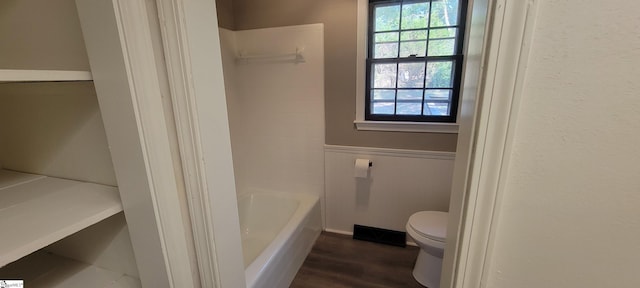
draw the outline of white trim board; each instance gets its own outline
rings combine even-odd
[[[345,153],[354,154],[365,154],[385,156],[396,157],[421,158],[426,159],[434,159],[451,160],[455,159],[456,152],[438,151],[414,150],[385,148],[369,147],[346,146],[334,145],[325,145],[325,152]]]
[[[381,121],[375,121],[357,120],[353,122],[358,130],[369,131],[385,131],[408,132],[426,132],[435,133],[458,134],[459,125],[456,123],[446,123],[424,122]]]
[[[468,175],[462,175],[465,179],[458,178],[453,181],[467,181],[469,185],[464,188],[466,202],[462,216],[458,251],[451,288],[470,288],[487,287],[487,274],[490,270],[491,259],[504,184],[507,175],[515,126],[529,54],[529,48],[535,25],[538,1],[515,1],[497,0],[489,3],[493,6],[492,22],[488,27],[488,49],[484,56],[486,60],[484,82],[478,107],[479,114],[475,116],[477,124],[475,140],[472,145],[471,164]]]
[[[93,79],[91,72],[87,71],[75,71],[53,70],[24,70],[4,69],[0,69],[0,82],[44,82],[67,81],[89,81]]]
[[[476,0],[471,2],[468,8],[466,35],[465,54],[464,72],[462,82],[461,96],[464,101],[461,101],[457,120],[460,125],[456,148],[457,154],[455,162],[450,198],[447,234],[447,246],[444,254],[440,285],[444,288],[451,288],[459,261],[458,258],[461,245],[460,235],[463,228],[463,219],[466,199],[466,190],[469,182],[467,178],[470,168],[472,155],[474,151],[476,127],[476,116],[484,84],[483,80],[485,69],[488,32],[491,25],[491,0]]]
[[[171,1],[157,0],[159,17],[164,20],[165,25],[161,26],[162,37],[175,117],[177,131],[186,191],[189,195],[189,212],[191,220],[201,284],[204,287],[220,287],[220,279],[215,252],[215,242],[208,228],[211,224],[208,204],[207,185],[203,166],[199,160],[202,153],[202,146],[197,132],[200,128],[196,116],[191,115],[196,111],[193,94],[195,90],[191,81],[191,67],[187,36],[188,36],[183,1]]]
[[[180,151],[191,220],[200,277],[202,287],[246,287],[245,273],[242,253],[230,138],[222,69],[221,48],[218,34],[201,27],[217,27],[216,7],[214,1],[202,0],[157,0],[164,49]]]
[[[365,98],[366,90],[365,92],[366,66],[367,42],[368,11],[368,0],[357,0],[357,20],[356,41],[357,45],[356,64],[356,115],[355,122],[364,121],[365,117]]]
[[[349,236],[352,236],[353,234],[353,232],[349,231],[338,230],[336,229],[324,228],[323,230],[326,232],[337,234]]]
[[[95,85],[114,166],[141,281],[144,287],[198,287],[191,271],[196,271],[189,256],[181,205],[178,196],[178,190],[164,111],[160,86],[146,4],[144,0],[75,0],[78,11]]]

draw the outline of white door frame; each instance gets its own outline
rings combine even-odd
[[[215,0],[156,0],[161,26],[164,50],[170,85],[180,151],[196,251],[202,287],[246,287],[243,261],[229,128],[216,9]]]
[[[449,221],[460,224],[448,236],[455,237],[457,241],[452,247],[447,247],[444,272],[446,278],[440,287],[471,288],[486,287],[491,265],[491,257],[494,246],[494,237],[497,229],[504,184],[508,171],[515,126],[525,77],[539,0],[493,0],[486,2],[489,10],[482,67],[476,107],[473,119],[461,124],[468,126],[461,138],[469,138],[466,143],[459,142],[458,149],[468,150],[468,159],[457,159],[456,166],[461,164],[467,169],[459,169],[454,176],[454,188],[452,192],[452,206]]]
[[[468,113],[460,122],[459,150],[464,151],[457,160],[449,222],[456,224],[447,236],[456,240],[448,245],[445,253],[442,288],[467,288],[486,287],[498,217],[503,184],[508,168],[511,145],[525,75],[537,8],[539,0],[472,0],[473,10],[477,19],[483,20],[486,26],[470,36],[482,35],[475,45],[481,50],[474,61],[478,71],[465,75],[465,81],[471,81],[475,78],[480,85],[472,89],[471,101],[462,103],[463,114]],[[230,145],[215,4],[213,0],[157,0],[171,88],[185,179],[190,202],[190,212],[198,257],[202,287],[245,287],[242,262]]]
[[[185,231],[188,231],[183,218],[165,118],[159,81],[145,0],[76,0],[79,16],[107,136],[123,205],[141,281],[144,287],[180,287],[195,288],[199,286],[192,274],[197,269],[192,266]]]

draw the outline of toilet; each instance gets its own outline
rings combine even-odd
[[[422,211],[412,214],[407,222],[406,229],[408,234],[416,243],[421,248],[413,270],[413,277],[421,284],[429,288],[440,288],[440,276],[442,268],[442,260],[444,252],[446,237],[448,212],[435,211]]]

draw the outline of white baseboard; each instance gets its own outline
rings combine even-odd
[[[332,229],[324,228],[325,233],[326,232],[338,234],[342,235],[353,236],[353,232],[347,231],[338,230]],[[417,247],[417,245],[416,243],[411,241],[407,241],[406,243],[408,246],[412,246]]]
[[[324,231],[327,232],[337,234],[351,236],[353,236],[353,232],[347,231],[338,230],[334,229],[324,228]]]

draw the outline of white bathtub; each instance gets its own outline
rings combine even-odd
[[[238,200],[239,216],[242,235],[242,243],[245,266],[245,274],[248,288],[256,288],[260,287],[271,288],[288,287],[311,249],[321,230],[321,218],[319,201],[317,196],[301,193],[262,192],[244,193]]]

